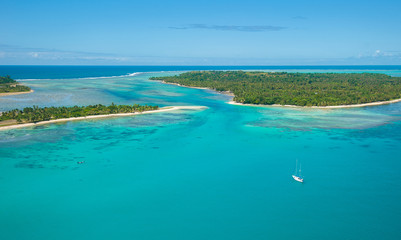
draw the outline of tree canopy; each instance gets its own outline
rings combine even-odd
[[[0,76],[0,93],[19,92],[27,92],[31,90],[29,87],[22,85],[21,85],[16,81],[9,76],[8,75],[4,77]]]
[[[274,104],[304,106],[328,106],[357,104],[392,100],[401,98],[401,77],[392,77],[388,75],[375,73],[299,73],[277,72],[255,72],[233,71],[193,71],[174,76],[164,77],[155,77],[151,79],[193,87],[204,87],[220,91],[228,91],[234,94],[234,101],[241,103],[254,104],[263,104],[270,105]]]
[[[99,104],[95,105],[84,106],[62,107],[47,107],[39,108],[38,106],[28,107],[21,110],[18,109],[2,112],[0,116],[0,121],[11,120],[17,120],[18,123],[27,123],[43,121],[65,118],[78,117],[88,116],[93,115],[101,115],[121,113],[130,113],[147,111],[152,110],[157,110],[159,106],[137,105],[139,104],[129,105],[116,105],[114,104],[107,106]]]

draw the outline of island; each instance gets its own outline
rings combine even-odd
[[[33,90],[27,86],[22,85],[18,82],[13,79],[9,76],[8,75],[3,77],[1,75],[0,78],[0,96],[21,94],[33,92]]]
[[[152,77],[151,80],[158,80],[166,83],[189,87],[206,88],[234,95],[233,99],[234,103],[242,104],[271,105],[313,107],[338,107],[361,106],[376,105],[401,101],[401,77],[393,77],[385,74],[373,73],[303,73],[244,71],[191,71],[174,76],[160,77]]]
[[[142,114],[162,112],[178,110],[192,109],[195,110],[204,109],[207,107],[201,106],[169,106],[161,108],[157,106],[141,105],[137,104],[129,105],[117,105],[113,103],[111,105],[107,106],[101,104],[85,106],[61,107],[41,107],[35,106],[31,107],[27,107],[21,110],[17,109],[6,111],[0,113],[0,130],[6,130],[24,127],[46,124],[50,123],[71,121],[98,118],[118,117]]]

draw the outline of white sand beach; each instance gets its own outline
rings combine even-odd
[[[350,108],[354,108],[370,106],[375,106],[389,104],[394,103],[401,102],[401,99],[396,99],[394,100],[384,101],[368,103],[360,104],[343,105],[329,106],[306,106],[286,105],[281,105],[277,104],[269,105],[248,104],[238,103],[234,101],[230,101],[226,103],[230,104],[235,105],[262,107],[282,107],[301,108],[306,108],[325,109],[331,109]]]
[[[34,90],[29,90],[31,91],[23,92],[14,92],[0,93],[0,97],[3,96],[15,95],[26,94],[34,92]]]
[[[122,113],[103,115],[94,115],[82,117],[65,118],[46,121],[43,121],[35,123],[26,123],[0,127],[0,131],[3,130],[7,130],[27,127],[47,124],[54,123],[82,120],[93,119],[101,118],[120,117],[136,115],[145,114],[157,113],[164,112],[179,110],[200,110],[208,108],[204,106],[169,106],[167,107],[163,107],[157,110],[146,111],[142,112],[126,113]]]

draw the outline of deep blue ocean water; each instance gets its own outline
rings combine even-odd
[[[0,66],[0,75],[8,74],[34,89],[35,93],[0,97],[0,111],[35,105],[43,106],[82,105],[99,103],[177,105],[200,105],[209,107],[205,110],[186,110],[129,117],[68,122],[0,132],[0,239],[238,239],[401,239],[401,182],[399,176],[401,169],[401,103],[371,107],[329,110],[268,107],[253,107],[229,105],[230,97],[207,90],[185,88],[147,80],[152,76],[172,75],[189,70],[205,70],[236,69],[304,72],[379,72],[401,77],[401,66],[382,66],[226,67],[146,67]],[[306,183],[300,184],[292,179],[296,158],[301,164]]]

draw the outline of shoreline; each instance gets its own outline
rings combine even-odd
[[[208,90],[214,91],[219,93],[231,96],[235,97],[233,96],[235,95],[231,92],[227,91],[218,91],[214,89],[203,87],[197,87],[187,86],[176,83],[171,83],[159,80],[153,80],[151,81],[156,81],[166,84],[178,86],[182,87],[195,89]]]
[[[26,94],[34,92],[35,91],[31,89],[30,91],[26,92],[14,92],[0,93],[0,97],[5,96],[15,95]]]
[[[306,106],[288,105],[284,105],[274,104],[270,105],[258,104],[249,104],[239,103],[232,100],[226,103],[233,105],[245,106],[260,107],[277,107],[292,108],[323,109],[335,109],[350,108],[354,108],[372,106],[376,106],[390,104],[394,103],[401,102],[401,99],[393,99],[395,100],[383,101],[375,102],[359,104],[342,105],[328,106]],[[194,87],[187,86],[175,83],[168,83],[164,81],[158,81],[166,84],[175,85],[177,86],[191,88],[197,89],[210,90],[223,94],[231,96],[235,96],[232,92],[226,91],[217,91],[213,89],[210,88]]]
[[[92,115],[80,117],[64,118],[45,121],[41,121],[36,123],[29,123],[17,124],[6,126],[4,126],[0,127],[0,131],[4,130],[8,130],[21,128],[35,126],[48,124],[55,123],[72,121],[83,120],[92,119],[103,118],[120,117],[147,114],[165,112],[169,111],[182,110],[190,110],[188,109],[196,110],[205,109],[208,107],[202,106],[166,106],[168,107],[163,107],[156,110],[153,110],[141,112],[125,113],[121,113],[102,115]]]
[[[335,109],[350,108],[354,108],[372,106],[377,106],[401,102],[401,99],[394,99],[396,100],[383,101],[367,103],[359,104],[342,105],[328,106],[305,106],[287,105],[283,105],[275,104],[271,105],[255,104],[245,104],[236,102],[231,100],[232,101],[227,102],[228,104],[244,106],[263,107],[278,107],[293,108],[297,108],[318,109]]]

